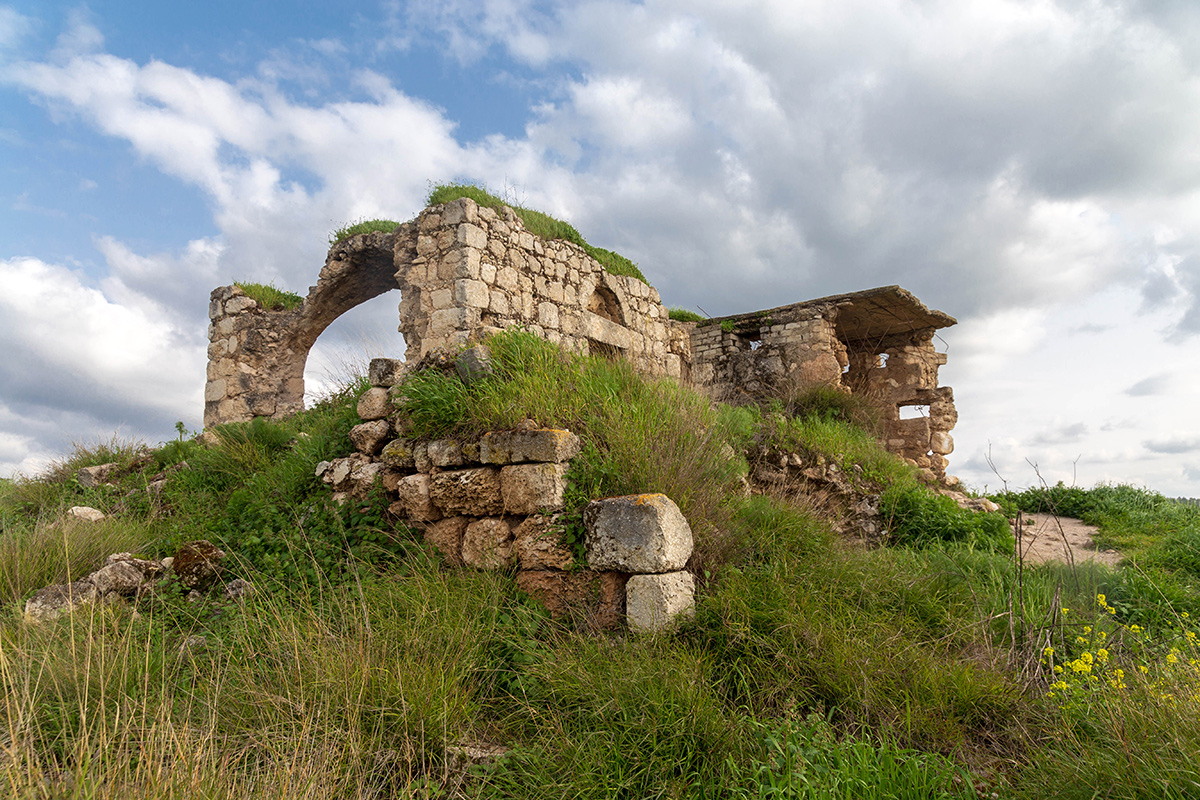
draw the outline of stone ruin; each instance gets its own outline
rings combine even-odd
[[[529,233],[511,208],[496,211],[464,198],[426,209],[390,233],[361,234],[332,245],[318,279],[300,306],[290,310],[265,310],[235,286],[220,287],[211,294],[204,423],[207,427],[257,417],[285,417],[303,409],[304,367],[310,347],[329,324],[346,311],[385,292],[400,290],[399,329],[405,340],[408,364],[437,351],[454,351],[497,330],[520,326],[577,353],[626,358],[647,374],[681,380],[722,401],[738,402],[788,396],[809,386],[826,384],[866,398],[881,411],[884,446],[944,481],[953,442],[950,433],[957,419],[951,387],[938,386],[938,369],[947,358],[933,347],[936,330],[956,323],[949,315],[927,308],[907,290],[893,286],[811,300],[761,311],[694,322],[672,321],[657,291],[637,278],[611,275],[580,247],[562,240],[547,241]]]

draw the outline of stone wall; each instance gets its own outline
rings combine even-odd
[[[408,360],[413,361],[433,351],[454,349],[493,330],[521,326],[573,352],[625,357],[648,374],[685,378],[689,343],[683,330],[671,322],[656,290],[636,278],[612,275],[578,246],[561,240],[548,241],[531,235],[511,208],[498,212],[465,198],[427,209],[392,232],[354,236],[331,247],[317,283],[299,308],[291,311],[264,310],[233,285],[213,290],[210,307],[208,383],[205,392],[205,425],[292,414],[302,408],[304,365],[313,342],[332,321],[352,307],[392,289],[400,290],[399,318]]]
[[[809,386],[826,385],[859,395],[878,408],[882,418],[884,446],[944,480],[948,454],[953,450],[952,430],[957,420],[952,389],[938,386],[938,369],[947,359],[932,344],[937,329],[955,324],[954,318],[924,306],[912,294],[895,285],[854,293],[827,297],[753,313],[724,317],[690,325],[690,381],[720,401],[741,402],[793,396]]]
[[[375,385],[360,397],[358,412],[363,421],[349,434],[357,453],[317,465],[316,475],[334,490],[335,501],[367,497],[370,492],[382,490],[390,501],[389,513],[418,530],[440,551],[448,565],[488,570],[515,569],[517,585],[539,599],[556,615],[576,615],[587,628],[610,628],[626,616],[635,629],[656,630],[692,606],[693,578],[684,570],[693,546],[690,528],[674,502],[659,494],[599,500],[585,508],[584,524],[588,569],[580,569],[574,554],[562,546],[564,494],[569,461],[580,452],[580,439],[568,431],[538,428],[532,422],[518,430],[489,432],[476,441],[449,440],[421,441],[398,437],[389,388],[403,371],[398,361],[375,359],[369,371]]]
[[[358,235],[332,246],[317,282],[297,310],[265,310],[234,286],[214,289],[210,309],[208,382],[205,391],[205,425],[289,415],[302,409],[306,355],[322,331],[344,311],[392,289],[400,290],[399,319],[409,364],[433,352],[453,351],[495,330],[521,326],[573,352],[626,358],[647,374],[677,378],[699,387],[720,401],[743,402],[790,395],[808,386],[824,384],[859,394],[878,406],[884,420],[886,447],[944,479],[956,416],[951,389],[938,386],[937,371],[946,358],[932,346],[935,330],[955,323],[952,317],[929,309],[897,285],[695,323],[671,322],[656,290],[636,278],[611,275],[577,245],[534,237],[510,208],[494,211],[465,198],[427,209],[392,232]]]

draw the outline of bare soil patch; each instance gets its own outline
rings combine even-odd
[[[1099,531],[1093,526],[1087,525],[1076,519],[1041,513],[1034,514],[1023,513],[1022,557],[1029,563],[1040,563],[1058,561],[1069,564],[1084,561],[1098,562],[1115,567],[1123,557],[1115,550],[1097,550],[1093,537]]]

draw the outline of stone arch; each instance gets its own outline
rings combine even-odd
[[[620,301],[613,289],[601,281],[596,286],[586,305],[587,310],[591,313],[620,325],[625,325]]]
[[[390,290],[399,289],[402,295],[400,328],[409,351],[420,351],[420,333],[413,316],[403,314],[405,307],[419,307],[420,289],[408,284],[406,267],[415,253],[415,232],[409,224],[391,232],[357,235],[332,246],[317,281],[298,308],[287,310],[265,310],[234,286],[221,287],[212,293],[208,380],[205,392],[205,426],[250,419],[257,416],[284,417],[303,410],[304,370],[311,347],[330,324],[347,311]]]

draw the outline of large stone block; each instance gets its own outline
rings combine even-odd
[[[566,465],[555,463],[529,463],[502,467],[500,474],[503,501],[505,513],[517,515],[535,514],[542,511],[557,511],[563,509],[563,494],[566,488]]]
[[[953,452],[954,448],[954,442],[952,437],[949,433],[941,431],[936,431],[931,434],[930,441],[930,448],[932,452],[938,455],[947,455]]]
[[[433,503],[447,515],[487,516],[503,513],[503,505],[499,469],[485,467],[443,472],[431,477],[430,496]]]
[[[391,433],[390,423],[385,419],[377,419],[362,423],[352,428],[349,433],[349,438],[359,452],[368,455],[373,455],[378,452]]]
[[[395,439],[384,446],[380,455],[380,459],[389,466],[400,469],[411,468],[415,467],[414,443],[405,439]]]
[[[685,571],[664,574],[646,575],[634,575],[630,577],[626,586],[626,614],[630,627],[638,630],[650,632],[661,630],[682,614],[690,614],[694,608],[694,580],[691,574]]]
[[[362,420],[376,420],[385,418],[395,410],[390,403],[387,390],[381,387],[372,387],[360,396],[357,406],[357,413]]]
[[[462,557],[465,564],[482,569],[498,569],[512,564],[514,560],[512,530],[506,521],[500,518],[484,518],[468,524],[464,534],[462,545]]]
[[[400,360],[387,358],[375,358],[370,361],[368,371],[368,380],[372,387],[391,388],[403,377],[405,370],[405,362]]]
[[[627,576],[614,572],[596,572],[589,570],[570,572],[550,570],[524,570],[517,574],[517,586],[542,603],[555,618],[574,618],[586,629],[599,630],[617,627],[625,611],[625,588]]]
[[[482,463],[503,465],[526,462],[544,462],[563,463],[578,455],[581,445],[578,437],[569,431],[556,429],[535,429],[531,430],[497,431],[486,433],[480,443],[480,459]]]
[[[463,465],[462,445],[457,441],[452,439],[443,439],[429,442],[426,449],[431,464],[435,467],[442,468]]]
[[[405,515],[408,519],[418,522],[432,522],[440,519],[442,515],[438,508],[433,504],[430,498],[430,476],[418,473],[401,478],[397,486],[397,492],[398,498],[404,509]]]
[[[663,494],[642,494],[593,501],[583,510],[589,565],[598,570],[613,570],[632,573],[659,573],[674,572],[683,568],[693,550],[693,537],[690,527],[677,505]]]
[[[566,570],[574,565],[575,559],[571,552],[562,545],[560,524],[556,517],[536,514],[530,516],[514,529],[514,553],[522,570]]]
[[[440,520],[427,526],[424,532],[424,539],[435,547],[442,553],[446,563],[452,566],[459,566],[463,565],[462,554],[462,543],[465,532],[470,520],[465,517],[459,516]]]

